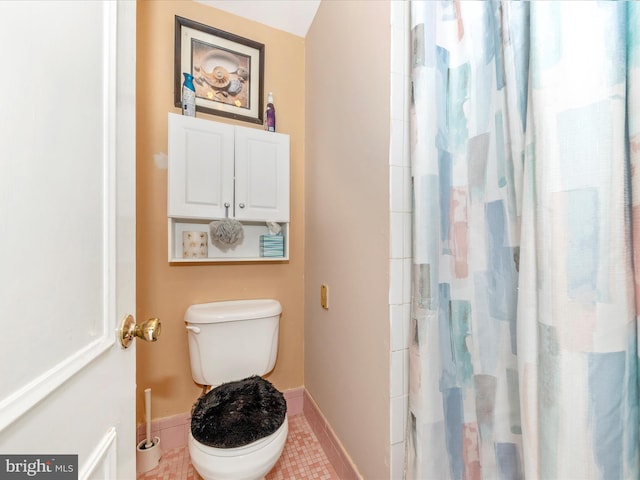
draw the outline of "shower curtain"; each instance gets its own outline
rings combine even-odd
[[[638,326],[640,271],[640,7],[639,2],[580,1],[524,2],[491,0],[479,2],[465,1],[411,2],[411,148],[414,213],[414,251],[406,470],[406,479],[508,479],[609,480],[640,479],[638,396]]]

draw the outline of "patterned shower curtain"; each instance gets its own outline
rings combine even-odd
[[[640,2],[578,1],[521,2],[517,1],[411,1],[412,46],[411,141],[414,214],[414,257],[406,479],[479,479],[638,480],[640,476],[638,397],[638,313],[640,309],[640,129]]]

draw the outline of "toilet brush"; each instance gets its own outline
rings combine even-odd
[[[147,449],[153,446],[153,442],[151,438],[151,412],[150,414],[151,406],[151,388],[147,388],[145,391],[145,401],[146,423],[146,441],[143,448]]]
[[[145,391],[145,409],[146,431],[146,438],[137,445],[136,459],[137,461],[137,472],[138,474],[146,472],[154,468],[158,465],[161,455],[161,451],[159,447],[160,441],[159,437],[151,437],[151,389],[148,387]]]

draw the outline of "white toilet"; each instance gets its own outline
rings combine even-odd
[[[193,379],[200,385],[216,387],[250,377],[264,375],[273,369],[277,356],[279,320],[282,309],[279,301],[267,299],[216,302],[192,305],[186,310],[185,317]],[[198,441],[190,431],[188,444],[191,461],[198,473],[206,480],[261,480],[273,468],[283,451],[288,432],[288,426],[285,403],[283,423],[273,432],[248,444],[230,448],[218,448]],[[268,384],[271,389],[281,396],[272,386]],[[261,382],[268,383],[258,377]]]

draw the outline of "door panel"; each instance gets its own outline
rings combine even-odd
[[[225,203],[229,203],[229,216],[233,216],[234,193],[233,189],[234,167],[233,159],[234,155],[234,126],[169,113],[168,120],[169,143],[168,148],[169,165],[168,172],[168,215],[172,217],[193,218],[225,218]]]
[[[135,2],[0,2],[0,53],[11,74],[0,76],[0,88],[8,94],[0,109],[0,233],[0,345],[0,453],[5,454],[78,454],[81,478],[98,478],[115,469],[119,478],[135,478],[135,347],[125,351],[115,342],[115,332],[122,316],[135,312]]]
[[[289,222],[289,136],[287,135],[246,128],[236,128],[235,145],[236,156],[235,160],[236,178],[235,184],[236,192],[236,202],[235,217],[242,220],[260,220],[280,222]]]

